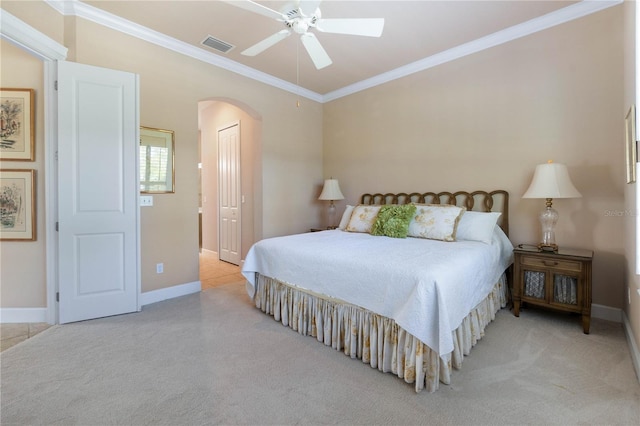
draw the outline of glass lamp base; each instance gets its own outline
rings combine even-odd
[[[334,201],[331,201],[328,212],[329,224],[328,229],[334,229],[338,227],[335,224],[336,208],[333,202]]]
[[[547,199],[547,207],[539,216],[542,229],[542,241],[538,244],[538,248],[543,251],[557,251],[558,247],[555,240],[555,226],[558,220],[559,216],[558,212],[551,207],[551,199]]]

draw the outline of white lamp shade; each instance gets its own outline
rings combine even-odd
[[[326,179],[324,183],[323,189],[319,197],[319,200],[340,200],[345,199],[340,189],[339,184],[337,179]]]
[[[562,164],[549,162],[545,164],[541,164],[536,167],[532,181],[528,189],[523,196],[523,198],[578,198],[582,196],[572,183],[568,173],[566,165]]]

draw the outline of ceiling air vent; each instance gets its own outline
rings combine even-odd
[[[227,53],[227,52],[235,47],[232,45],[209,35],[206,39],[202,41],[202,44],[211,48],[219,51],[223,53]]]

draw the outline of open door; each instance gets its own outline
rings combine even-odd
[[[139,139],[139,92],[138,75],[69,62],[59,61],[58,66],[58,198],[58,262],[59,322],[64,323],[139,311],[140,276],[139,269],[139,178],[137,170]]]

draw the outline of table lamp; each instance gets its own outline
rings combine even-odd
[[[335,222],[336,208],[334,204],[334,200],[340,200],[345,199],[340,189],[339,184],[337,179],[330,178],[325,180],[323,189],[318,199],[321,200],[330,200],[329,211],[329,229],[333,229],[336,227]]]
[[[582,196],[572,183],[565,164],[553,163],[550,159],[549,163],[537,165],[536,167],[532,181],[528,189],[523,196],[523,198],[542,198],[546,199],[546,209],[538,216],[542,227],[542,240],[538,245],[538,250],[549,251],[558,251],[558,246],[555,240],[555,226],[558,220],[559,216],[558,212],[552,208],[552,200],[555,198],[577,198]]]

